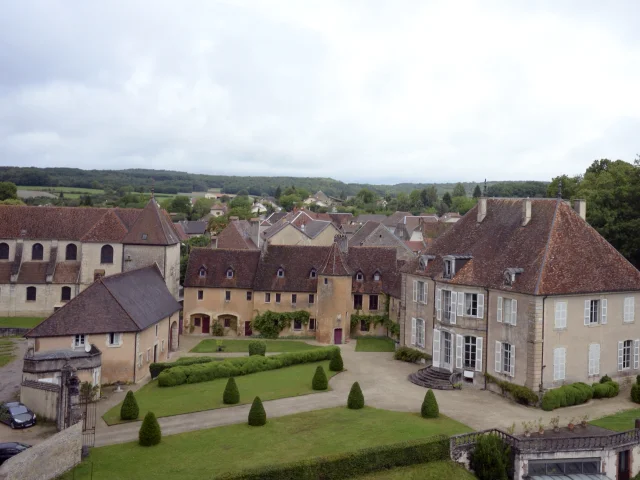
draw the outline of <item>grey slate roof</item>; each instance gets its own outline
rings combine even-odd
[[[182,221],[180,223],[184,230],[187,235],[204,235],[206,231],[207,226],[207,222],[201,221]]]

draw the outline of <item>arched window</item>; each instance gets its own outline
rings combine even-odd
[[[28,287],[27,286],[26,295],[26,300],[29,301],[36,301],[36,287],[32,286]]]
[[[285,273],[283,268],[279,268],[277,272],[277,277],[280,278],[284,278],[284,273]]]
[[[226,272],[226,278],[228,279],[232,279],[234,275],[233,269],[229,268],[228,268]]]
[[[9,246],[8,244],[3,242],[4,243],[0,243],[0,260],[8,260],[9,258]]]
[[[63,286],[61,290],[61,301],[69,301],[71,298],[71,288],[68,286]]]
[[[43,260],[43,248],[42,244],[38,243],[35,243],[32,247],[32,253],[31,260]]]
[[[363,281],[363,277],[364,279],[362,272],[358,271],[360,272],[357,272],[356,276],[356,280],[359,281]]]
[[[315,268],[313,268],[310,272],[310,278],[314,279],[315,277],[316,279],[317,273],[317,272]]]
[[[104,245],[101,249],[101,264],[113,264],[113,247],[110,245]]]
[[[66,250],[65,259],[68,260],[77,260],[77,246],[74,244],[69,244],[66,246]]]

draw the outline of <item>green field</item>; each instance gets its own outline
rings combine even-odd
[[[51,193],[55,193],[64,192],[65,194],[69,193],[88,194],[103,194],[105,190],[99,189],[88,188],[74,187],[62,187],[40,186],[17,186],[17,189],[21,190],[42,191],[46,191]]]
[[[157,380],[149,383],[134,393],[140,409],[139,418],[143,419],[148,411],[153,411],[156,417],[161,417],[214,409],[228,407],[222,403],[222,397],[228,379],[223,378],[205,382],[168,387],[159,387]],[[298,365],[285,368],[236,377],[236,381],[240,394],[240,404],[251,403],[256,396],[260,396],[263,401],[309,394],[318,392],[313,390],[311,386],[313,376],[318,365],[322,365],[329,379],[337,373],[329,370],[329,361]],[[120,413],[121,403],[106,412],[103,418],[108,425],[123,423],[120,419]]]
[[[301,341],[289,340],[263,340],[267,345],[267,352],[277,352],[281,353],[290,352],[294,352],[310,350],[318,347]],[[251,340],[228,340],[224,339],[221,344],[225,347],[223,352],[230,353],[236,353],[243,352],[248,354],[248,346]],[[202,341],[191,350],[192,353],[210,353],[217,352],[217,344],[218,340],[214,339],[207,339]]]
[[[344,406],[270,419],[264,427],[251,427],[245,424],[239,424],[163,437],[162,442],[155,447],[141,447],[135,442],[92,449],[89,457],[73,471],[61,476],[66,480],[124,480],[146,478],[178,479],[182,480],[214,478],[221,473],[269,464],[290,462],[317,456],[341,453],[353,450],[430,437],[439,434],[453,435],[471,431],[468,427],[442,415],[437,419],[424,419],[417,413],[394,412],[366,407],[360,410],[350,410]],[[268,416],[270,406],[264,405]]]
[[[392,338],[370,337],[362,336],[364,337],[357,337],[356,352],[395,352],[395,342]]]
[[[0,317],[0,327],[21,328],[32,328],[36,326],[43,321],[43,317]]]
[[[0,367],[1,367],[11,362],[15,357],[15,341],[9,338],[4,338],[0,337]]]
[[[631,409],[594,420],[590,422],[593,425],[612,430],[621,432],[631,430],[634,428],[635,419],[640,418],[640,409]]]
[[[358,477],[352,480],[475,480],[478,478],[462,467],[451,461],[439,461],[408,467],[392,469]]]

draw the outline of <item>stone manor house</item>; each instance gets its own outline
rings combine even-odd
[[[19,316],[46,317],[84,290],[98,278],[132,270],[157,263],[171,294],[177,299],[179,288],[179,267],[180,251],[179,238],[167,213],[160,209],[153,198],[143,209],[48,207],[0,205],[0,316]]]

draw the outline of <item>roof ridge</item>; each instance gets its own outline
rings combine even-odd
[[[555,228],[558,211],[562,200],[557,198],[553,217],[547,238],[545,249],[540,269],[534,290],[534,295],[538,295],[542,278],[548,258],[552,234]]]

